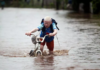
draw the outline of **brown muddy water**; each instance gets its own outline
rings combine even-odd
[[[79,14],[73,14],[69,13],[72,11],[59,10],[58,12],[52,9],[39,9],[23,8],[25,9],[19,8],[5,8],[4,10],[0,10],[0,70],[100,70],[100,26],[96,25],[99,23],[95,22],[91,22],[91,20],[95,20],[90,18],[92,16],[88,15],[84,16],[83,14],[82,16]],[[31,41],[31,37],[26,36],[25,33],[33,29],[39,25],[42,18],[46,16],[50,16],[55,19],[58,23],[58,27],[60,28],[60,32],[59,30],[57,35],[58,39],[57,41],[56,36],[55,38],[55,50],[56,56],[51,56],[35,57],[31,57],[27,54],[31,51],[30,50],[34,49],[34,46]],[[45,46],[44,50],[47,50],[47,47]],[[58,41],[59,40],[60,44],[59,46]],[[37,32],[34,34],[38,34],[38,32]]]

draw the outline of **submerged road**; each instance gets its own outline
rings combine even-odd
[[[96,22],[91,22],[91,20],[95,20],[86,17],[82,18],[77,18],[80,14],[75,15],[74,17],[70,17],[69,15],[71,11],[63,10],[59,10],[58,12],[53,9],[41,9],[23,8],[6,8],[3,10],[0,9],[0,70],[85,70],[90,69],[88,70],[95,69],[100,69],[100,26],[98,26]],[[62,55],[54,56],[34,57],[29,57],[28,53],[29,53],[31,49],[34,49],[34,46],[31,41],[31,37],[26,36],[25,33],[35,28],[39,25],[40,25],[41,19],[46,16],[50,16],[56,20],[58,22],[58,26],[60,29],[57,34],[58,40],[57,40],[55,36],[55,50],[69,50],[68,55],[63,55],[64,51],[58,54],[62,54]],[[46,45],[44,49],[47,50],[47,49]],[[59,39],[60,44],[59,46],[58,41]],[[37,34],[38,34],[38,32],[34,33]],[[73,15],[75,14],[71,14],[71,16]]]

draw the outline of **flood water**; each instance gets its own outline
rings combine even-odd
[[[89,18],[91,17],[90,15],[86,16],[80,16],[80,14],[73,14],[69,13],[72,11],[63,10],[59,10],[58,12],[53,9],[40,9],[22,8],[5,8],[4,10],[0,10],[0,70],[100,70],[100,27],[97,22],[90,22],[94,20],[94,19]],[[60,28],[57,35],[58,39],[55,37],[55,45],[54,49],[56,53],[56,49],[57,50],[62,52],[57,53],[57,55],[55,56],[51,56],[35,57],[31,57],[27,54],[31,51],[30,50],[34,49],[34,46],[31,41],[31,37],[26,36],[25,33],[35,28],[39,25],[40,25],[41,19],[46,16],[50,16],[55,19],[58,23],[58,27]],[[66,52],[63,52],[64,50],[67,51],[67,54],[63,54]],[[44,50],[47,50],[47,48],[45,45]],[[39,32],[34,33],[37,35],[38,33]],[[60,42],[60,46],[59,44]]]

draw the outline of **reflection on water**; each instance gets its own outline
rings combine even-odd
[[[34,63],[36,66],[37,64],[39,68],[40,66],[40,69],[38,70],[53,70],[54,68],[53,64],[54,66],[54,57],[53,56],[49,56],[47,57],[38,57],[34,59]]]
[[[0,69],[3,70],[13,70],[11,69],[18,70],[92,70],[100,69],[100,49],[99,51],[100,45],[100,26],[96,25],[99,23],[92,19],[91,20],[91,15],[78,14],[68,13],[71,11],[67,11],[59,10],[57,14],[56,11],[52,9],[30,9],[24,8],[26,9],[16,8],[5,8],[5,10],[1,11],[0,9],[0,64]],[[34,49],[34,46],[31,41],[31,37],[26,36],[25,33],[26,32],[36,27],[40,24],[41,18],[45,17],[43,16],[47,16],[49,15],[55,19],[56,19],[58,23],[58,27],[60,28],[60,32],[59,30],[57,35],[60,43],[60,47],[57,40],[55,36],[55,39],[54,56],[49,56],[45,53],[47,56],[37,57],[29,57],[28,52],[29,54],[30,50]],[[48,51],[46,46],[45,45],[44,50]],[[39,33],[34,33],[37,34]],[[38,15],[37,13],[38,11]]]

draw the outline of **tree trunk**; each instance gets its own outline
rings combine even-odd
[[[56,0],[56,10],[59,10],[60,2],[59,0]]]
[[[34,0],[32,0],[32,6],[34,6]]]
[[[84,13],[90,13],[90,2],[85,2],[84,5]]]
[[[44,7],[44,0],[42,0],[42,7]]]

